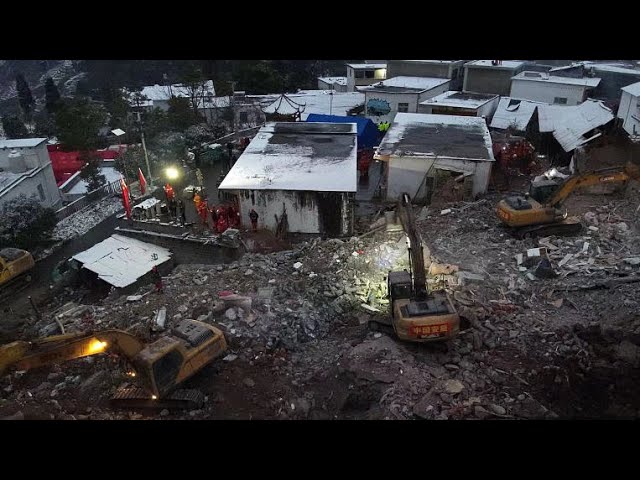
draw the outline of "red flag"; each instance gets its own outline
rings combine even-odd
[[[139,181],[140,186],[141,194],[144,195],[146,190],[146,184],[147,186],[146,180],[141,169],[139,167],[138,171]]]
[[[123,203],[126,213],[128,221],[129,220],[131,220],[131,208],[129,192],[128,186],[127,186],[123,177],[121,177],[120,182],[122,193],[123,199]]]

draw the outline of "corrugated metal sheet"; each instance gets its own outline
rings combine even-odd
[[[99,278],[112,285],[119,288],[125,287],[134,283],[141,277],[151,271],[153,267],[161,264],[170,259],[171,255],[168,249],[116,234],[71,258],[83,264],[83,268],[95,272]]]
[[[587,142],[589,139],[585,138],[584,134],[609,122],[615,118],[612,111],[601,102],[596,100],[589,99],[578,106],[566,106],[544,105],[538,107],[539,132],[553,132],[553,136],[560,144],[566,152],[571,151]]]
[[[640,96],[640,82],[639,82],[623,87],[622,90],[634,96]]]
[[[537,106],[546,104],[534,101],[514,99],[510,97],[502,97],[495,112],[490,125],[493,128],[502,129],[506,129],[513,125],[516,130],[521,131],[525,130],[534,113]]]

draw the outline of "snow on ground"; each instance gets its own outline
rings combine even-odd
[[[122,209],[122,203],[119,197],[114,197],[108,196],[95,203],[94,203],[62,220],[57,224],[53,233],[52,238],[60,240],[67,240],[82,235],[87,232],[96,225],[108,217]]]

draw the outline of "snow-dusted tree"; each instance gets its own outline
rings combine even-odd
[[[22,73],[18,73],[16,76],[16,86],[18,97],[19,103],[22,110],[24,112],[25,118],[30,119],[32,113],[34,108],[35,104],[31,91]]]
[[[53,210],[42,206],[35,196],[28,198],[24,194],[4,203],[0,211],[0,248],[11,247],[29,249],[41,242],[49,239],[57,221]]]
[[[46,108],[47,112],[51,114],[54,113],[58,106],[60,101],[60,94],[56,85],[51,77],[47,77],[45,84],[45,100]]]
[[[2,127],[7,138],[12,139],[27,138],[29,134],[27,129],[23,122],[15,115],[6,115],[2,117]]]
[[[82,169],[80,175],[88,184],[88,192],[91,192],[106,184],[106,179],[104,175],[100,173],[100,166],[102,162],[101,158],[96,154],[87,152],[83,152],[79,158],[86,163]]]

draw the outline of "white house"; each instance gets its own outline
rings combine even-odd
[[[364,63],[360,64],[347,64],[347,91],[352,92],[356,91],[356,87],[369,85],[373,83],[378,82],[387,78],[387,67],[386,63]]]
[[[494,60],[475,60],[464,64],[464,72],[463,91],[467,92],[484,93],[490,93],[503,96],[509,94],[511,86],[511,79],[525,68],[525,62],[521,61],[507,60],[502,61]]]
[[[357,162],[356,123],[270,122],[263,126],[233,166],[220,185],[219,190],[237,194],[242,221],[248,224],[250,211],[254,209],[258,214],[258,228],[277,229],[276,216],[280,219],[285,210],[288,221],[288,231],[294,233],[318,233],[334,236],[348,235],[353,233],[354,200],[357,187]]]
[[[169,101],[172,97],[185,98],[191,98],[192,93],[196,95],[199,99],[199,108],[205,108],[207,103],[214,103],[215,91],[213,81],[209,80],[194,90],[193,90],[182,84],[144,86],[140,95],[130,92],[126,92],[129,99],[129,103],[132,107],[136,107],[148,109],[158,108],[165,111],[169,110]]]
[[[29,139],[0,140],[0,205],[5,202],[23,194],[29,197],[33,195],[38,199],[43,206],[55,208],[61,206],[61,197],[55,179],[47,147],[47,138],[32,138]]]
[[[318,89],[323,90],[333,90],[337,92],[347,92],[347,77],[318,77]]]
[[[419,103],[418,113],[437,114],[444,114],[481,117],[490,122],[501,98],[497,95],[455,91],[448,91]]]
[[[398,113],[378,148],[377,159],[387,163],[386,174],[386,199],[396,201],[401,193],[408,192],[414,200],[429,200],[439,190],[438,178],[443,178],[442,172],[451,172],[466,183],[469,196],[474,196],[486,192],[488,187],[493,163],[492,141],[485,119],[467,116]]]
[[[510,128],[517,132],[525,132],[530,123],[533,116],[536,111],[536,107],[548,104],[527,100],[517,99],[509,97],[501,97],[499,103],[490,123],[490,127],[499,130],[506,130]]]
[[[365,93],[365,116],[376,121],[391,121],[397,112],[416,113],[420,102],[436,96],[449,90],[450,79],[444,78],[399,76],[365,87],[359,87],[359,91]]]
[[[510,96],[516,98],[538,101],[550,104],[567,105],[578,105],[587,99],[600,82],[600,78],[589,77],[577,78],[550,75],[544,72],[538,72],[524,71],[513,77],[512,80]]]
[[[387,77],[392,78],[398,76],[406,76],[429,77],[446,78],[451,80],[450,87],[453,90],[461,90],[463,83],[464,71],[463,67],[465,62],[464,60],[388,60],[387,65]]]
[[[622,92],[617,115],[618,118],[622,119],[622,128],[631,136],[640,136],[640,82],[621,88]]]

